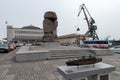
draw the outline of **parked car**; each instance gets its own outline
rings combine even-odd
[[[18,43],[17,42],[16,47],[20,47],[25,45],[22,43]]]
[[[33,44],[28,43],[30,44],[25,44],[25,46],[31,46]]]
[[[12,51],[16,48],[14,46],[10,45],[9,48],[10,51]]]
[[[116,53],[120,53],[120,45],[116,45],[118,46],[115,46],[109,49]]]
[[[16,45],[14,44],[10,44],[10,47],[13,47],[13,49],[16,49]]]
[[[9,52],[10,50],[9,49],[9,45],[7,44],[0,44],[0,52]]]

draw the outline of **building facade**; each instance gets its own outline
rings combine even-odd
[[[32,25],[27,26],[20,28],[14,28],[10,25],[8,25],[7,28],[7,41],[10,43],[33,43],[42,41],[42,38],[44,34],[42,29],[39,28]]]
[[[62,44],[65,44],[63,43],[68,44],[73,44],[81,41],[82,39],[82,41],[87,40],[89,40],[89,37],[82,34],[70,34],[66,35],[63,35],[58,37],[58,41]]]

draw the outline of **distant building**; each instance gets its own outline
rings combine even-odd
[[[7,39],[9,43],[32,43],[41,41],[42,39],[43,34],[44,34],[42,29],[39,28],[32,25],[27,26],[20,28],[14,28],[10,25],[8,25],[7,28]]]
[[[3,44],[5,42],[2,40],[0,40],[0,44]]]
[[[73,44],[77,42],[80,42],[81,39],[82,41],[85,40],[89,40],[89,37],[82,34],[69,34],[67,35],[63,35],[58,37],[58,41],[62,44],[66,43],[67,44]]]

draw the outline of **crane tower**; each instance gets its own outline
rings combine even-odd
[[[88,27],[88,31],[84,34],[92,38],[93,40],[96,40],[96,39],[99,40],[99,37],[98,37],[97,33],[96,34],[97,26],[93,24],[95,24],[95,20],[91,16],[87,8],[86,8],[85,4],[80,5],[80,8],[78,13],[78,17],[83,10],[84,16],[85,16],[85,20],[86,20]],[[88,13],[86,14],[86,13]],[[89,16],[89,18],[88,17]],[[88,15],[87,15],[88,14]]]

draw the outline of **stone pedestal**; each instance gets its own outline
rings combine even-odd
[[[100,62],[101,63],[97,63],[93,66],[94,65],[90,65],[80,66],[79,68],[75,66],[62,66],[58,67],[58,71],[65,79],[66,80],[110,80],[109,77],[109,73],[113,71],[115,71],[115,67],[111,65]]]
[[[41,46],[29,46],[31,47],[27,46],[24,46],[19,49],[17,53],[16,51],[16,61],[20,62],[25,61],[35,61],[39,60],[54,59],[61,59],[72,58],[76,58],[80,57],[94,54],[95,51],[95,55],[97,56],[112,55],[113,55],[112,51],[111,53],[110,50],[97,50],[85,48],[76,47],[72,46],[60,46],[59,42],[44,42],[46,43],[42,43]],[[92,50],[93,52],[91,52]]]
[[[61,45],[60,46],[59,42],[45,42],[41,45],[44,47],[60,47]]]

